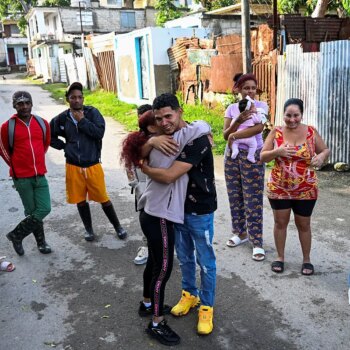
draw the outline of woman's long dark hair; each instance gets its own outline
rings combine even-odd
[[[136,167],[140,167],[142,158],[141,154],[141,150],[142,146],[146,143],[149,138],[151,134],[146,127],[155,125],[155,120],[154,115],[152,109],[140,115],[138,123],[139,123],[139,131],[135,131],[128,134],[122,143],[122,149],[120,157],[120,160],[127,170],[131,170],[134,166]]]

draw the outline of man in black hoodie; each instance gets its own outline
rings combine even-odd
[[[93,241],[95,237],[92,226],[92,222],[89,204],[86,199],[101,203],[103,210],[115,229],[118,237],[122,239],[126,238],[127,234],[126,230],[121,226],[116,213],[107,193],[104,178],[104,173],[101,164],[101,158],[102,140],[105,130],[105,120],[96,108],[89,106],[84,106],[83,87],[81,83],[75,82],[70,85],[66,92],[66,99],[69,104],[70,108],[60,114],[50,121],[51,132],[51,146],[59,150],[63,149],[66,157],[66,183],[67,203],[76,204],[85,228],[85,241]],[[58,138],[59,137],[65,138],[65,142]]]

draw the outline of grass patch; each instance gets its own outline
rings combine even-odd
[[[220,155],[224,154],[226,142],[223,137],[224,110],[223,108],[210,109],[202,105],[188,105],[184,104],[182,107],[184,111],[184,120],[190,122],[196,120],[203,120],[207,122],[211,126],[214,142],[214,146],[213,150],[214,154]]]
[[[116,98],[115,94],[101,90],[92,92],[84,89],[84,104],[93,106],[99,110],[102,115],[111,117],[125,126],[127,131],[137,130],[138,126],[137,122],[136,105],[126,103],[121,101]],[[189,122],[196,120],[204,120],[211,125],[215,146],[212,151],[216,154],[223,154],[224,152],[226,142],[223,137],[224,109],[222,108],[210,109],[202,105],[183,105],[184,115],[184,119]],[[67,88],[67,85],[63,83],[56,83],[54,84],[44,84],[40,87],[50,92],[51,96],[56,100],[65,103],[65,92]]]

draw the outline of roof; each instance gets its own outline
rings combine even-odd
[[[231,15],[229,14],[236,15],[241,14],[241,3],[224,7],[211,11],[206,12],[206,15]],[[250,14],[253,15],[272,14],[272,6],[267,4],[250,4]]]

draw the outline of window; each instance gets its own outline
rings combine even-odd
[[[28,48],[26,47],[24,48],[23,49],[23,55],[24,57],[28,57]]]
[[[107,0],[107,5],[114,5],[120,7],[122,7],[122,0]]]
[[[121,28],[126,29],[132,29],[136,28],[136,25],[135,12],[130,12],[122,11],[121,14]]]
[[[16,34],[20,34],[20,31],[17,25],[16,24],[12,24],[10,25],[11,35]]]

